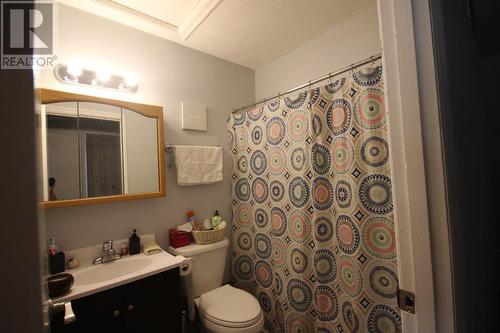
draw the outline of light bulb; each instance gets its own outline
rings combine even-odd
[[[138,79],[135,75],[131,74],[129,74],[125,79],[125,83],[127,87],[131,88],[136,86],[138,83]]]
[[[82,74],[82,68],[74,64],[70,64],[71,65],[68,65],[67,69],[68,75],[69,73],[72,77],[76,78]]]
[[[100,82],[105,82],[109,80],[111,75],[110,74],[107,70],[101,69],[96,72],[96,77],[99,81]]]

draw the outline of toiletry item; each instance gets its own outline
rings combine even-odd
[[[55,238],[53,237],[49,239],[49,243],[48,252],[49,255],[55,255],[58,251],[58,249],[55,243]]]
[[[65,271],[65,256],[64,252],[60,251],[53,255],[48,255],[49,261],[49,270],[50,274],[55,274],[60,273]]]
[[[210,219],[205,219],[203,225],[202,230],[211,230],[212,228],[212,223]]]
[[[200,230],[201,226],[199,221],[195,220],[196,221],[192,221],[191,223],[193,227],[193,230]]]
[[[66,262],[66,266],[68,269],[72,269],[77,268],[80,264],[79,260],[75,258],[69,258]]]
[[[177,230],[187,232],[191,232],[193,230],[193,226],[192,224],[188,222],[188,223],[183,224],[178,226],[177,229]]]
[[[222,218],[219,214],[218,210],[216,210],[214,215],[211,220],[212,228],[214,229],[218,229],[218,227],[222,220]]]
[[[135,230],[134,228],[133,233],[129,239],[129,254],[132,255],[139,254],[141,251],[140,241],[140,237],[136,234],[136,228]]]
[[[49,270],[50,274],[55,274],[66,271],[65,270],[65,257],[64,252],[58,250],[58,249],[55,243],[55,238],[49,238],[48,257]]]
[[[146,255],[150,255],[158,253],[162,251],[162,250],[159,245],[155,242],[154,241],[150,241],[150,242],[144,244],[143,247],[143,251]]]
[[[223,229],[227,226],[227,222],[225,221],[223,221],[219,224],[218,229],[218,230]]]
[[[187,222],[192,224],[194,230],[199,230],[201,226],[200,225],[194,211],[189,211],[186,213],[187,217]]]
[[[128,246],[127,248],[126,244],[122,244],[120,250],[120,255],[123,256],[128,255]]]

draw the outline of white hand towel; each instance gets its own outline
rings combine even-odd
[[[183,186],[190,186],[204,184],[209,184],[222,181],[223,179],[222,147],[181,146],[175,146],[175,156],[177,171],[177,184]]]

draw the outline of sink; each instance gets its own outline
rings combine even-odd
[[[152,259],[142,257],[136,258],[131,257],[122,259],[103,264],[93,266],[76,274],[75,275],[75,284],[82,285],[86,285],[98,283],[115,279],[126,275],[131,274],[146,268],[152,264]]]
[[[181,256],[176,256],[164,251],[151,255],[146,255],[142,253],[135,255],[127,255],[115,261],[96,265],[92,265],[92,261],[101,251],[101,245],[97,245],[92,247],[79,249],[70,252],[70,256],[80,259],[83,264],[79,267],[71,269],[67,272],[74,276],[74,283],[69,292],[54,300],[57,302],[66,302],[120,286],[159,273],[181,266],[186,259]],[[155,240],[152,236],[145,235],[143,239]],[[122,243],[128,242],[128,239],[123,239]]]

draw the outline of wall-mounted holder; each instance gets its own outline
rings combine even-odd
[[[69,84],[90,86],[100,88],[112,89],[128,93],[136,93],[138,90],[138,79],[133,75],[123,76],[110,73],[104,70],[95,70],[87,69],[74,65],[58,64],[54,69],[54,75],[60,82]]]

